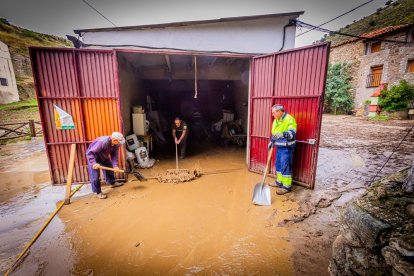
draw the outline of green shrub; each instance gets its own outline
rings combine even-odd
[[[398,111],[407,110],[409,105],[414,99],[414,86],[403,79],[397,85],[393,85],[389,90],[382,90],[380,95],[379,104],[382,109],[388,111]]]
[[[326,110],[337,114],[338,112],[343,113],[348,113],[353,107],[353,100],[350,91],[351,86],[350,82],[352,78],[349,73],[349,65],[345,63],[339,63],[337,64],[329,64],[328,70],[326,88],[325,106]]]

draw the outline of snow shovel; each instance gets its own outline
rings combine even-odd
[[[141,173],[132,171],[126,171],[119,169],[118,170],[110,167],[100,166],[100,164],[97,168],[110,171],[116,172],[129,174],[133,174],[137,179],[137,180],[141,181],[145,181],[147,180]]]
[[[252,199],[252,203],[256,205],[270,206],[271,204],[271,194],[270,187],[266,184],[264,183],[269,166],[273,150],[273,148],[271,148],[268,153],[267,165],[266,166],[264,173],[264,175],[261,182],[257,183],[254,188]]]

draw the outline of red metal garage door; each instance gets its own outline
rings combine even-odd
[[[35,84],[49,165],[53,184],[64,184],[67,179],[67,171],[70,152],[70,144],[77,143],[77,150],[74,173],[74,182],[89,182],[85,152],[88,144],[96,138],[103,135],[109,135],[114,131],[122,131],[121,119],[119,109],[119,94],[117,81],[116,62],[113,51],[93,51],[74,49],[31,48],[30,52]],[[56,130],[54,110],[54,105],[56,105],[71,115],[75,125],[75,129]],[[121,150],[120,165],[124,164],[124,154]],[[123,178],[123,175],[117,175],[118,178]]]
[[[271,124],[273,120],[271,113],[271,106],[276,103],[284,105],[287,112],[294,116],[298,124],[297,135],[297,142],[294,159],[294,167],[293,178],[296,183],[310,188],[314,188],[318,151],[319,147],[321,123],[325,86],[330,44],[322,44],[313,46],[292,50],[254,58],[252,64],[251,94],[250,99],[251,107],[250,114],[250,158],[249,169],[258,172],[263,172],[267,157],[267,145],[269,140]],[[271,174],[276,172],[273,164]],[[274,164],[274,155],[271,163]]]

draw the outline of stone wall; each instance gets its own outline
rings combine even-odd
[[[11,57],[13,64],[16,77],[32,77],[32,72],[30,58],[27,56],[21,54],[13,53],[11,50]]]
[[[332,258],[329,268],[330,275],[414,275],[414,193],[408,193],[401,189],[407,179],[407,169],[374,183],[362,197],[346,205],[341,213],[340,234],[334,242],[332,249]]]
[[[355,107],[362,107],[365,101],[369,99],[372,94],[379,87],[366,87],[367,77],[371,72],[371,67],[378,65],[383,65],[382,83],[389,83],[388,87],[399,82],[401,79],[405,79],[414,84],[414,73],[407,73],[407,64],[408,60],[414,59],[414,43],[407,44],[391,42],[381,42],[381,51],[375,53],[365,54],[365,45],[363,41],[358,40],[338,46],[332,46],[330,57],[330,63],[347,62],[351,64],[351,73],[353,77],[351,85],[352,87],[351,92],[354,96],[354,101]],[[403,31],[384,37],[385,40],[406,41],[406,31]]]
[[[383,65],[383,71],[381,81],[381,83],[388,83],[388,87],[399,82],[401,79],[405,79],[414,84],[414,73],[407,73],[407,63],[409,59],[414,59],[414,43],[406,44],[391,42],[383,42],[381,44],[381,51],[361,56],[360,69],[358,75],[358,82],[355,101],[356,104],[360,104],[369,99],[370,96],[378,87],[367,88],[366,85],[367,77],[371,72],[371,66]],[[406,37],[406,32],[404,31],[384,38],[388,40],[405,41]]]
[[[333,46],[331,49],[329,62],[332,64],[341,63],[346,63],[350,65],[350,73],[352,77],[351,83],[351,87],[350,91],[355,99],[358,82],[358,75],[360,64],[360,57],[364,52],[364,44],[360,41],[356,42],[343,44],[338,46]]]

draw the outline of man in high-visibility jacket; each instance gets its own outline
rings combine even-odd
[[[276,187],[276,194],[282,195],[291,191],[292,179],[293,154],[295,149],[297,125],[295,118],[291,115],[284,111],[284,106],[277,104],[272,107],[272,115],[274,118],[271,131],[271,136],[268,148],[270,149],[275,146],[277,147],[276,161],[275,163],[277,175],[277,178],[276,182],[269,185]]]

